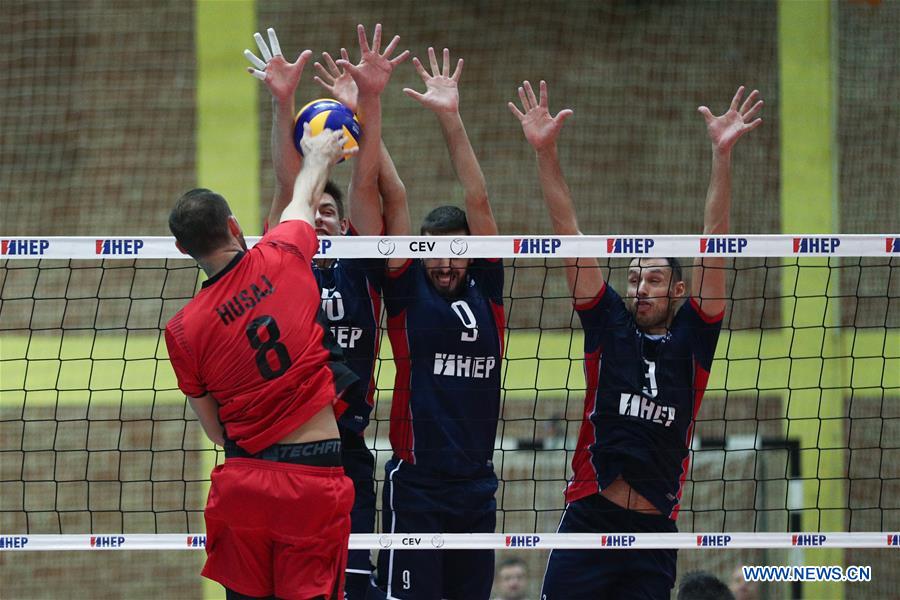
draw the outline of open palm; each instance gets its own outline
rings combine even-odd
[[[450,73],[450,64],[449,50],[445,48],[443,52],[443,69],[439,68],[434,50],[431,46],[428,50],[432,73],[428,73],[417,57],[413,59],[413,64],[426,86],[426,90],[423,94],[409,88],[403,90],[406,94],[434,112],[458,112],[459,106],[458,82],[462,72],[463,60],[459,59],[452,75]]]
[[[756,101],[760,93],[754,89],[738,109],[745,87],[740,85],[727,112],[719,116],[714,116],[706,106],[699,107],[698,111],[703,115],[707,125],[708,134],[713,147],[719,151],[729,151],[741,136],[757,127],[762,123],[762,119],[758,118],[754,119],[764,104],[762,100]]]
[[[564,122],[574,112],[569,109],[562,110],[554,117],[549,113],[547,85],[545,81],[540,81],[540,100],[536,98],[531,85],[529,81],[525,81],[522,86],[517,89],[524,113],[512,102],[508,103],[509,108],[519,120],[528,143],[536,150],[540,150],[555,144]]]
[[[324,66],[317,61],[314,66],[317,74],[313,79],[319,85],[333,98],[356,112],[358,100],[358,89],[356,83],[348,71],[339,67],[328,52],[322,52]],[[349,62],[349,56],[346,48],[340,48],[342,59]]]

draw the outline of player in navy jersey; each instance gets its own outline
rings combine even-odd
[[[625,300],[605,281],[597,259],[566,258],[567,279],[584,332],[587,390],[583,421],[573,462],[574,473],[566,491],[566,507],[558,531],[563,533],[674,532],[683,485],[689,466],[689,452],[695,420],[711,369],[725,308],[724,258],[695,260],[689,299],[679,262],[673,258],[634,259],[629,266]],[[553,550],[550,555],[541,594],[543,600],[594,598],[668,598],[676,576],[676,550]],[[574,206],[558,160],[556,142],[563,123],[573,112],[565,109],[554,117],[549,113],[546,85],[542,80],[539,100],[527,80],[519,90],[522,111],[510,102],[509,107],[521,123],[527,140],[536,151],[542,191],[556,235],[580,235]],[[712,172],[704,215],[704,235],[728,234],[731,190],[731,151],[736,140],[762,123],[754,118],[763,106],[754,90],[741,105],[744,88],[740,87],[726,113],[716,118],[705,106],[699,109],[706,121],[713,152]]]
[[[462,533],[495,531],[497,481],[492,462],[499,408],[504,326],[502,261],[460,258],[418,260],[390,259],[384,294],[390,339],[397,369],[391,414],[390,439],[394,455],[387,465],[383,501],[383,532],[439,532]],[[433,49],[429,47],[430,75],[416,58],[413,62],[427,89],[424,95],[408,88],[403,91],[436,114],[449,149],[453,165],[464,189],[466,211],[446,205],[430,211],[421,227],[422,235],[495,235],[497,231],[481,170],[460,118],[458,84],[463,62],[459,61],[451,76],[449,51],[444,49],[441,69]],[[490,550],[465,551],[409,550],[393,548],[378,553],[378,583],[389,598],[485,600],[491,592],[494,554]]]
[[[202,574],[224,585],[228,600],[255,597],[341,599],[353,493],[352,483],[343,474],[334,406],[343,391],[358,379],[343,363],[320,319],[320,295],[309,265],[318,245],[311,223],[315,198],[322,192],[329,170],[342,153],[343,133],[327,131],[311,139],[308,132],[302,141],[308,159],[297,179],[292,200],[282,213],[279,222],[249,251],[241,230],[223,197],[205,189],[194,189],[179,198],[168,219],[179,249],[195,258],[208,276],[198,294],[166,324],[165,336],[169,357],[179,384],[210,440],[225,447],[225,463],[214,468],[205,512],[207,561]]]
[[[397,36],[380,55],[381,26],[376,24],[371,50],[361,25],[358,30],[362,59],[359,65],[350,65],[348,52],[341,48],[343,70],[328,53],[322,53],[327,68],[316,62],[319,75],[315,80],[336,99],[358,114],[364,125],[358,154],[353,163],[348,219],[345,215],[341,191],[332,181],[328,183],[318,202],[315,222],[316,232],[320,237],[360,233],[364,235],[394,234],[398,226],[409,230],[405,193],[389,155],[381,142],[381,119],[380,96],[394,67],[407,57],[408,51],[389,59],[399,40]],[[342,441],[344,469],[353,480],[356,494],[352,514],[352,533],[373,533],[375,520],[374,454],[366,447],[363,435],[368,424],[375,391],[375,363],[380,339],[381,291],[385,270],[384,259],[322,259],[314,261],[313,270],[321,290],[323,312],[348,364],[363,383],[349,390],[342,399],[346,408],[338,421]],[[257,40],[264,57],[270,56],[259,72],[273,96],[272,150],[276,177],[276,189],[269,218],[274,221],[291,196],[286,185],[300,168],[301,157],[294,150],[292,137],[295,92],[303,65],[287,62],[274,47],[270,53],[260,35]],[[349,551],[346,573],[346,595],[349,600],[365,598],[372,572],[369,550]],[[378,192],[384,198],[384,225]]]

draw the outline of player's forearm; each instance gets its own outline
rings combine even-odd
[[[398,173],[388,150],[382,139],[381,145],[378,184],[379,193],[382,199],[384,226],[386,235],[409,235],[411,231],[411,226],[407,201],[406,189]]]
[[[716,235],[727,234],[729,230],[732,176],[731,167],[731,152],[721,152],[714,150],[713,155],[710,179],[704,211],[704,235]]]
[[[704,235],[723,235],[729,233],[731,194],[731,152],[720,152],[714,148],[709,186],[704,211]],[[692,280],[692,295],[700,301],[701,308],[706,314],[713,315],[721,313],[725,306],[725,259],[720,257],[696,258],[694,262],[695,270]]]
[[[278,223],[282,212],[290,202],[293,195],[294,185],[302,164],[301,158],[294,145],[293,134],[294,103],[292,98],[288,101],[279,101],[273,98],[272,105],[272,126],[270,143],[275,174],[275,191],[269,215],[269,223],[273,226]]]
[[[218,404],[212,396],[208,394],[199,398],[193,398],[189,397],[189,403],[208,438],[214,443],[219,446],[224,446],[224,430],[218,416]]]
[[[492,235],[497,233],[488,197],[484,176],[460,116],[458,112],[438,112],[437,116],[449,151],[453,167],[464,190],[467,216],[473,235]]]
[[[567,183],[561,169],[555,144],[549,147],[541,149],[536,153],[538,165],[539,178],[543,199],[548,210],[554,233],[558,235],[580,235],[575,209]]]
[[[360,95],[357,111],[363,124],[358,154],[354,160],[349,195],[349,212],[351,223],[361,235],[378,235],[382,228],[382,217],[378,194],[378,181],[381,139],[381,105],[379,96]]]
[[[316,209],[316,202],[323,192],[330,168],[327,158],[321,155],[313,155],[306,158],[295,182],[291,201],[281,214],[280,222],[297,219],[306,221],[314,226]]]

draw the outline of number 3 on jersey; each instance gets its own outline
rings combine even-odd
[[[470,342],[476,341],[478,337],[478,331],[476,319],[471,309],[465,300],[459,300],[452,303],[451,307],[460,319],[467,331],[462,332],[461,337],[461,341]]]
[[[246,332],[251,348],[256,350],[255,362],[263,378],[267,380],[275,379],[284,373],[290,366],[292,361],[285,345],[279,342],[280,331],[274,318],[268,315],[262,315],[249,323]],[[269,352],[274,351],[277,364],[274,369],[269,361]],[[266,334],[266,340],[260,339],[260,331],[264,327]]]

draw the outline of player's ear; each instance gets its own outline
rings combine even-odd
[[[227,221],[229,231],[234,237],[239,238],[242,236],[242,230],[235,216],[233,215],[229,215]]]
[[[345,235],[349,229],[349,220],[346,218],[342,218],[340,221],[340,230],[342,235]]]
[[[684,297],[686,289],[686,283],[682,280],[677,282],[672,286],[673,296],[677,298]]]

